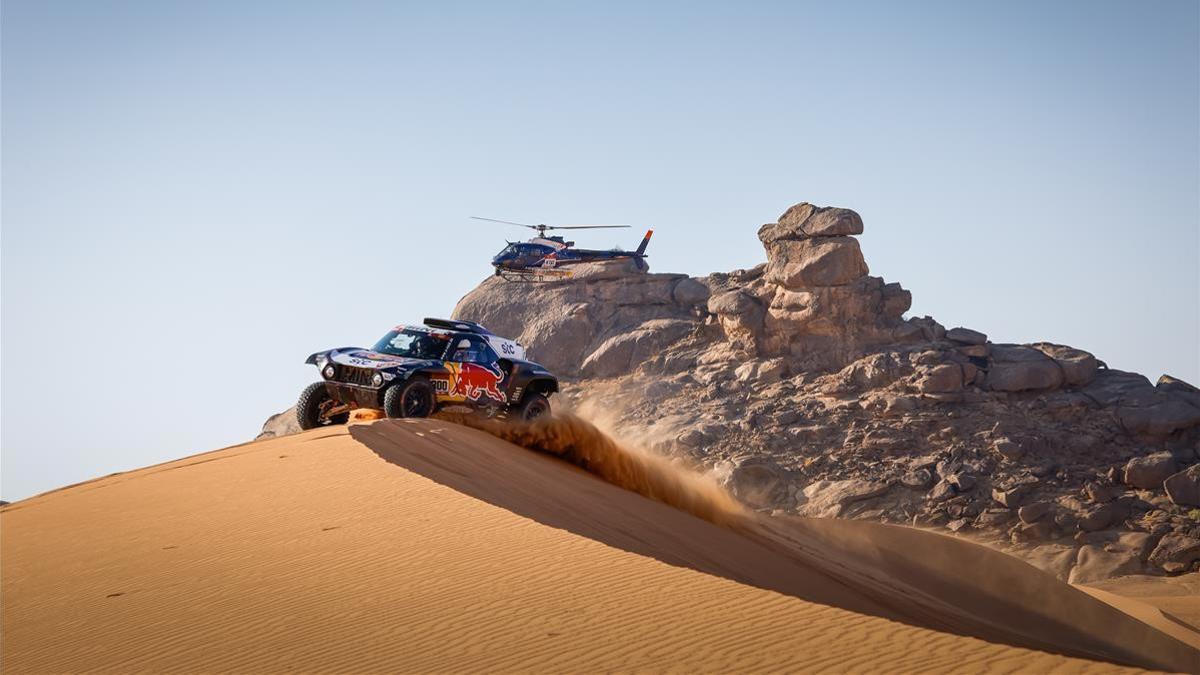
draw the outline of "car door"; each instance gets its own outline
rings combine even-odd
[[[508,373],[501,367],[499,357],[485,340],[473,335],[458,338],[448,361],[455,363],[457,372],[450,387],[451,393],[475,404],[494,405],[505,405],[508,399],[507,392],[509,381]]]

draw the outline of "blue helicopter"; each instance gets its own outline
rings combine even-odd
[[[571,270],[562,268],[582,263],[629,259],[633,259],[639,270],[648,271],[646,250],[654,230],[648,230],[637,249],[631,252],[616,248],[609,250],[597,250],[574,248],[575,241],[567,241],[561,236],[548,236],[546,231],[555,230],[603,229],[628,228],[628,225],[536,225],[472,216],[473,219],[534,229],[539,235],[526,242],[511,242],[492,259],[495,275],[513,281],[548,281],[571,276]]]

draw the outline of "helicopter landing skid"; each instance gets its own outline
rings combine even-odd
[[[527,271],[497,270],[496,275],[507,281],[517,282],[538,283],[557,281],[571,278],[573,276],[571,270],[556,270],[540,269]]]

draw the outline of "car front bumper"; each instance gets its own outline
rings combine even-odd
[[[382,389],[349,384],[341,382],[327,381],[326,386],[328,392],[333,399],[341,403],[357,408],[369,408],[382,409]]]

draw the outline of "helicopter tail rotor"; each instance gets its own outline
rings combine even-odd
[[[654,230],[650,229],[646,233],[643,239],[636,250],[636,255],[640,256],[644,256]]]

